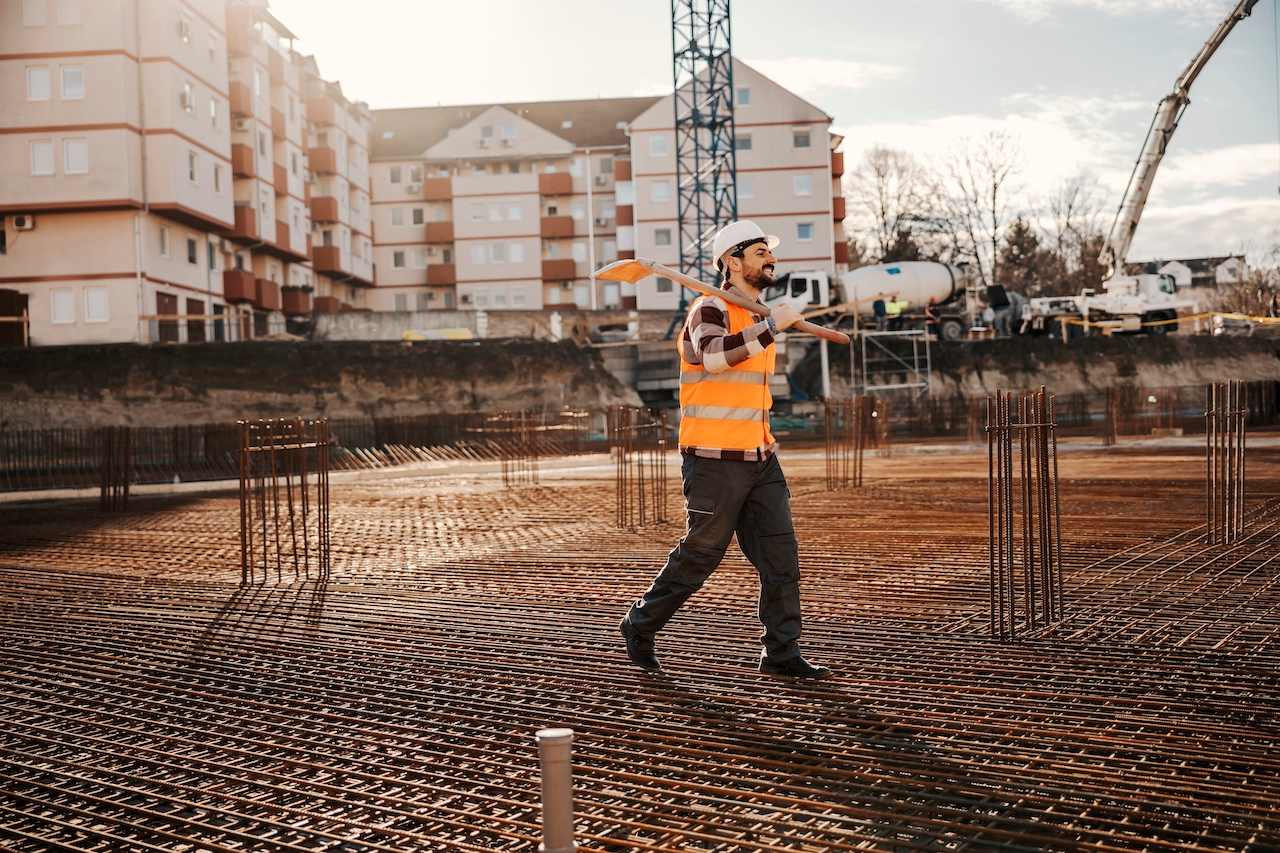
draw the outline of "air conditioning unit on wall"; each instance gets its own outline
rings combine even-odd
[[[16,215],[12,217],[13,227],[14,231],[28,231],[35,229],[35,220],[34,216],[28,215]]]
[[[242,117],[238,117],[233,120],[233,130],[240,132],[249,131],[251,128],[251,119]]]
[[[406,184],[406,190],[407,194],[416,194],[422,191],[422,184]]]

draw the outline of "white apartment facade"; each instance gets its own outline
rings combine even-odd
[[[307,105],[303,88],[318,84],[313,61],[292,51],[290,34],[260,0],[9,0],[0,4],[0,289],[26,296],[31,345],[232,340],[283,330],[285,317],[310,315],[312,292],[330,285],[311,269]],[[371,263],[353,280],[362,290],[373,283]],[[367,131],[357,138],[355,156],[367,164]]]
[[[375,110],[372,169],[374,253],[380,280],[367,296],[372,310],[582,310],[610,308],[675,311],[681,294],[668,280],[650,277],[633,286],[590,279],[592,267],[637,254],[673,265],[679,264],[672,97]],[[831,117],[740,62],[734,62],[739,213],[781,236],[778,271],[819,268],[835,275],[847,262],[840,178],[843,168],[838,136],[830,134]]]

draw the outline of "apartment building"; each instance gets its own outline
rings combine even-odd
[[[314,141],[306,110],[314,92],[341,110],[345,163],[357,163],[347,178],[348,201],[368,212],[368,109],[329,92],[312,59],[292,50],[292,35],[261,0],[14,0],[0,5],[0,289],[26,297],[32,345],[114,342],[176,342],[243,339],[285,330],[285,317],[310,315],[312,292],[343,295],[331,308],[360,304],[359,293],[373,283],[372,265],[341,256],[317,275],[311,261],[310,188],[309,150]],[[369,225],[357,217],[347,222],[353,244],[369,255]]]
[[[656,97],[374,110],[373,167],[374,255],[379,271],[378,286],[368,292],[368,307],[374,310],[485,309],[565,310],[607,308],[675,310],[680,295],[669,280],[651,277],[634,286],[590,279],[592,268],[636,253],[678,266],[679,256],[675,182],[673,97]],[[832,118],[739,61],[735,62],[739,213],[783,237],[778,270],[820,268],[833,273],[848,260],[840,224],[845,212],[839,185],[843,156],[833,150],[842,139],[828,132]]]

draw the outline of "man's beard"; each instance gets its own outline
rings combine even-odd
[[[761,290],[766,286],[775,283],[772,265],[765,265],[757,269],[745,269],[743,273],[744,283]]]

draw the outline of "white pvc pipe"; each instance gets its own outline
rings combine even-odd
[[[543,841],[538,849],[543,853],[576,853],[577,846],[574,840],[571,750],[574,737],[572,729],[564,728],[540,729],[535,736],[539,749],[541,773]]]

